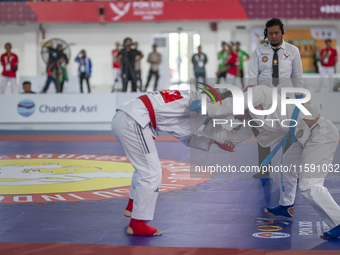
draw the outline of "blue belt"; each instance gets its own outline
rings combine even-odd
[[[293,143],[297,141],[297,139],[295,135],[295,128],[296,126],[297,125],[293,126],[297,120],[300,110],[298,107],[295,107],[291,118],[292,119],[290,123],[289,131],[285,136],[279,143],[264,160],[261,165],[263,166],[267,166],[272,159],[281,147],[282,147],[282,152],[281,163],[281,167],[283,163],[283,157],[284,151],[286,144],[288,138],[290,142]],[[282,168],[281,171],[281,177],[282,191],[286,191],[284,189],[283,181]]]

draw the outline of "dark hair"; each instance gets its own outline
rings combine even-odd
[[[281,20],[276,18],[272,18],[272,19],[266,22],[266,27],[264,31],[264,38],[267,38],[267,29],[274,26],[279,26],[282,33],[283,35],[285,32],[283,26],[284,28],[284,26]]]
[[[29,81],[24,81],[22,84],[23,87],[25,84],[30,84],[31,86],[31,82]]]
[[[325,43],[330,42],[331,42],[331,39],[329,38],[328,37],[325,41]]]
[[[157,47],[157,44],[153,44],[152,47]]]
[[[125,45],[125,42],[128,40],[130,40],[132,43],[132,39],[130,37],[126,37],[123,42],[123,45]]]
[[[223,45],[227,45],[227,42],[226,41],[222,41],[221,44]]]
[[[5,45],[6,47],[6,45],[10,45],[12,47],[11,43],[10,42],[6,42]]]
[[[242,44],[238,41],[236,41],[235,44]]]

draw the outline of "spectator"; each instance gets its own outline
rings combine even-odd
[[[48,48],[49,56],[47,67],[47,79],[44,87],[41,93],[46,93],[52,81],[55,85],[55,89],[57,93],[61,93],[61,89],[59,79],[61,72],[60,74],[61,69],[59,64],[60,64],[59,60],[61,59],[61,54],[57,54],[59,53],[58,49],[55,49],[51,47]]]
[[[113,74],[114,82],[111,93],[112,92],[117,91],[121,91],[121,85],[122,81],[121,76],[121,61],[118,56],[118,54],[120,50],[120,43],[118,42],[116,42],[116,50],[115,48],[112,52],[113,62]],[[119,87],[116,87],[116,84],[118,81]]]
[[[336,92],[340,92],[339,90],[340,86],[340,82],[339,82],[335,84],[333,88],[333,91]]]
[[[123,90],[123,93],[127,91],[128,82],[131,81],[132,87],[132,92],[137,92],[137,77],[135,71],[135,67],[136,57],[141,55],[143,54],[139,51],[131,48],[132,44],[132,39],[128,37],[124,39],[124,49],[121,50],[118,55],[121,61],[122,67]]]
[[[1,77],[1,94],[5,94],[6,88],[9,82],[11,85],[11,92],[12,94],[16,93],[16,72],[18,69],[18,59],[17,55],[11,52],[12,46],[9,42],[5,44],[6,53],[5,51],[5,53],[1,55],[1,63],[3,67],[3,71]]]
[[[68,64],[69,60],[66,55],[63,51],[65,49],[63,49],[61,44],[58,44],[57,47],[59,57],[58,62],[58,70],[60,87],[60,91],[62,94],[65,81],[68,81],[66,66]]]
[[[155,83],[153,91],[156,91],[159,78],[159,65],[161,64],[162,60],[162,56],[161,54],[157,52],[157,46],[155,43],[152,47],[153,51],[150,53],[149,53],[147,61],[150,63],[150,69],[149,71],[147,83],[144,91],[146,92],[149,85],[149,83],[153,75],[155,76]]]
[[[37,94],[31,90],[31,82],[29,81],[24,81],[22,85],[23,87],[24,92],[21,93],[23,94]]]
[[[315,53],[313,59],[313,64],[315,68],[315,72],[318,73],[319,73],[319,66],[321,65],[320,52],[320,47],[316,47],[315,49]]]
[[[142,91],[142,87],[143,87],[142,83],[141,74],[141,66],[140,64],[141,60],[144,56],[142,52],[141,51],[141,55],[137,55],[136,57],[135,64],[135,70],[137,81],[139,81],[139,90]],[[137,50],[138,50],[138,42],[134,42],[134,49]]]
[[[227,67],[227,83],[230,84],[236,85],[236,77],[239,77],[239,60],[237,52],[233,49],[233,43],[231,42],[227,43],[229,53],[226,60],[226,61],[224,65],[222,65],[217,73],[218,76],[223,68]]]
[[[198,83],[200,76],[203,80],[203,83],[206,83],[206,76],[205,65],[206,65],[208,60],[206,54],[202,53],[202,49],[201,45],[196,49],[198,49],[198,53],[197,53],[192,56],[192,62],[194,66],[194,71],[196,88],[197,90],[198,86],[197,81]]]
[[[218,70],[220,70],[221,66],[225,64],[226,62],[227,57],[229,53],[229,51],[225,48],[227,48],[227,44],[224,40],[221,44],[222,49],[219,53],[218,51],[218,59],[219,63]],[[223,67],[225,68],[222,68],[219,74],[218,76],[217,74],[217,84],[219,84],[222,77],[223,78],[224,78],[226,82],[226,75],[227,67]]]
[[[238,55],[239,61],[239,77],[240,77],[243,89],[244,89],[244,79],[243,81],[244,75],[244,71],[243,60],[249,60],[249,58],[250,58],[248,53],[240,48],[241,47],[241,43],[240,42],[236,42],[236,51]]]
[[[321,65],[319,69],[320,75],[319,87],[316,92],[320,92],[322,87],[324,78],[328,75],[329,81],[329,92],[333,91],[334,82],[333,77],[335,68],[338,58],[337,52],[336,49],[332,48],[331,45],[331,39],[327,39],[325,40],[326,48],[321,49],[320,55],[321,61]]]
[[[87,56],[86,58],[86,54],[85,50],[81,50],[77,57],[76,56],[75,62],[77,62],[79,63],[78,72],[80,84],[80,92],[83,93],[83,80],[85,79],[87,84],[88,92],[88,93],[92,93],[91,92],[89,81],[90,76],[91,78],[92,69],[92,65],[91,61]]]
[[[66,64],[69,62],[63,58],[61,58],[58,62],[57,64],[59,77],[60,89],[61,94],[63,91],[65,81],[68,81],[68,77],[66,68]]]

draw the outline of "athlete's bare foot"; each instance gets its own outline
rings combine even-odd
[[[293,217],[295,213],[294,211],[294,208],[289,208],[288,211]]]
[[[130,235],[134,235],[133,232],[133,230],[129,225],[127,229],[127,234]],[[153,235],[153,236],[157,236],[162,235],[162,231],[157,230]]]
[[[330,239],[330,238],[324,235],[320,235],[320,237],[326,240]]]
[[[269,212],[267,208],[262,209],[265,211],[263,212],[265,212],[270,216],[275,216],[270,212]]]
[[[131,217],[132,212],[128,210],[125,209],[123,214],[124,214],[125,217]]]

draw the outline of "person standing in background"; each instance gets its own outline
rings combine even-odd
[[[321,49],[320,55],[321,61],[321,65],[319,69],[320,75],[320,77],[319,86],[316,92],[320,92],[322,87],[324,78],[328,76],[329,80],[329,92],[333,92],[334,82],[333,77],[338,58],[338,55],[336,49],[332,48],[331,45],[331,39],[327,39],[325,40],[326,48]]]
[[[118,54],[120,50],[120,43],[118,42],[116,42],[116,47],[113,51],[112,49],[113,65],[113,79],[114,81],[113,86],[111,92],[117,91],[121,91],[122,88],[121,87],[122,82],[121,75],[121,62],[118,56]],[[116,87],[116,83],[118,83],[118,87]]]
[[[29,81],[24,81],[22,84],[23,90],[22,94],[37,94],[31,90],[31,82]]]
[[[118,57],[120,58],[122,66],[123,92],[127,92],[128,81],[131,81],[132,87],[132,92],[137,92],[137,77],[135,71],[135,67],[136,57],[142,55],[142,53],[136,49],[132,49],[132,39],[128,37],[126,38],[125,38],[123,43],[124,45],[124,49],[123,49],[119,52]]]
[[[66,67],[67,61],[63,58],[62,58],[58,61],[57,65],[59,69],[59,76],[60,90],[61,94],[63,91],[65,81],[68,81],[68,77]]]
[[[79,63],[78,72],[80,84],[80,92],[83,93],[83,80],[85,79],[87,84],[88,92],[88,93],[92,93],[91,92],[89,81],[90,76],[91,78],[92,69],[92,65],[91,61],[86,55],[86,54],[85,50],[81,50],[77,57],[76,56],[75,62],[77,62]]]
[[[241,49],[241,44],[240,42],[236,42],[236,51],[238,55],[239,61],[239,76],[241,80],[242,87],[244,90],[244,79],[243,81],[244,75],[244,70],[243,61],[245,60],[249,60],[249,54],[245,51]]]
[[[239,77],[239,60],[237,52],[234,50],[232,42],[227,43],[227,44],[229,52],[225,64],[221,66],[217,73],[215,74],[219,75],[222,69],[227,68],[227,83],[229,84],[241,86],[240,84],[236,84],[236,77]],[[224,91],[224,89],[223,89],[219,91]]]
[[[218,61],[219,63],[218,70],[226,63],[227,55],[228,57],[229,51],[227,49],[227,44],[224,40],[221,44],[222,49],[219,53],[218,51]],[[225,78],[224,79],[226,83],[226,77],[227,67],[223,67],[220,72],[217,76],[217,82],[215,83],[219,84],[221,79],[221,78]]]
[[[313,64],[315,68],[315,72],[318,73],[319,73],[319,67],[321,63],[320,54],[320,48],[318,47],[315,48],[315,53],[313,59]]]
[[[12,46],[9,42],[5,44],[6,53],[2,54],[0,60],[1,60],[1,64],[3,67],[3,71],[1,75],[1,85],[0,83],[1,94],[5,94],[6,88],[9,82],[11,85],[11,93],[14,94],[16,93],[16,85],[17,87],[16,80],[16,73],[18,69],[18,59],[17,55],[11,52]]]
[[[196,49],[198,49],[198,53],[194,54],[192,57],[192,63],[194,66],[194,70],[195,80],[196,90],[198,87],[197,81],[198,83],[200,76],[203,80],[203,83],[206,83],[206,76],[205,65],[207,64],[208,60],[206,54],[202,53],[202,49],[201,45]]]
[[[257,47],[254,52],[249,68],[248,77],[249,75],[249,85],[265,85],[272,88],[277,86],[278,90],[278,93],[281,94],[281,87],[303,87],[302,75],[303,73],[301,58],[299,50],[296,46],[287,43],[283,40],[284,30],[284,25],[280,19],[274,18],[266,22],[266,27],[264,31],[264,38],[268,38],[269,43],[262,44]],[[262,162],[271,152],[271,147],[262,147],[258,142],[258,163],[261,170],[262,168]],[[252,176],[255,178],[269,177],[269,172],[262,171]],[[284,151],[288,149],[291,144],[288,140]],[[295,98],[303,98],[303,94],[296,94]]]
[[[141,54],[142,55],[138,55],[136,56],[135,65],[135,70],[137,81],[139,81],[139,89],[142,93],[143,89],[143,88],[141,76],[141,60],[144,56],[142,52],[140,50]],[[134,42],[134,49],[137,50],[138,50],[138,42]],[[138,88],[138,85],[137,86]]]
[[[59,75],[60,91],[62,94],[63,90],[65,81],[68,81],[68,77],[66,67],[67,63],[68,65],[69,60],[64,52],[61,44],[58,44],[57,47],[59,58],[59,60],[57,66],[59,70],[58,75],[59,73]]]
[[[149,53],[147,61],[150,63],[150,69],[149,71],[147,83],[144,90],[146,92],[149,85],[149,83],[153,75],[155,75],[155,83],[153,91],[157,91],[157,87],[159,76],[159,65],[161,64],[162,60],[162,56],[161,54],[157,52],[157,45],[155,44],[152,46],[153,50],[151,53]]]

